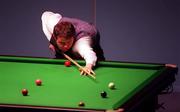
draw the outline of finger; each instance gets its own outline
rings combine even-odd
[[[83,69],[81,73],[82,75],[86,75],[86,71]]]
[[[88,69],[84,68],[81,70],[85,73],[88,71],[86,70]]]
[[[90,70],[88,69],[85,71],[90,74]]]
[[[84,75],[88,75],[88,72],[86,71],[84,71]]]
[[[84,71],[86,71],[82,68],[79,68],[80,74],[80,75],[84,75]]]
[[[96,75],[94,71],[92,69],[91,72],[93,75]]]
[[[81,76],[84,74],[82,70],[80,73]]]
[[[92,74],[91,73],[91,72],[88,68],[86,71],[86,75]]]

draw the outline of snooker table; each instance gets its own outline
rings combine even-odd
[[[21,111],[40,111],[44,112],[49,111],[89,111],[93,112],[97,111],[103,111],[112,112],[110,111],[137,112],[143,111],[144,108],[148,110],[154,111],[155,100],[160,92],[166,88],[170,85],[175,81],[175,73],[176,75],[179,69],[175,66],[167,66],[167,64],[148,63],[126,62],[105,61],[99,62],[94,70],[96,74],[96,79],[94,79],[89,76],[81,76],[77,67],[73,64],[69,67],[64,66],[65,60],[61,59],[55,59],[35,57],[6,56],[5,56],[0,56],[0,111],[16,111],[14,110]],[[36,86],[35,81],[37,79],[42,79],[42,86]],[[23,96],[21,92],[25,87],[29,92],[27,96]],[[113,81],[115,85],[115,89],[108,88],[108,84]],[[107,95],[107,98],[102,98],[100,94],[102,91],[106,91]],[[81,60],[76,60],[80,65],[84,66],[85,62]],[[80,101],[84,102],[85,104],[83,107],[78,105]]]

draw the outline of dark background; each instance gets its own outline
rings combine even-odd
[[[48,48],[49,43],[42,31],[41,20],[41,14],[47,10],[60,13],[64,16],[72,17],[81,19],[96,24],[100,31],[101,35],[101,44],[104,50],[105,56],[107,60],[118,61],[141,62],[164,63],[171,63],[179,65],[180,63],[180,48],[180,0],[0,0],[0,55],[32,56],[39,57],[54,57]],[[180,76],[177,74],[177,80],[174,85],[176,91],[180,91]]]

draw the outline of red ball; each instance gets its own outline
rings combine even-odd
[[[65,61],[64,65],[67,67],[71,66],[71,62],[69,61]]]
[[[27,96],[28,94],[28,90],[27,89],[23,89],[22,92],[23,96]]]
[[[42,85],[42,81],[39,79],[38,78],[35,82],[37,86],[41,86]]]

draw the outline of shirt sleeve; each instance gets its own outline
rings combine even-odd
[[[42,24],[42,28],[44,33],[49,41],[50,41],[53,31],[54,27],[62,17],[60,14],[51,12],[50,11],[46,11],[42,14],[41,18]]]
[[[94,52],[92,46],[91,48],[92,42],[91,37],[89,36],[85,36],[87,37],[82,37],[78,40],[76,41],[74,46],[73,49],[74,52],[78,52],[82,58],[84,58],[86,62],[86,64],[93,64],[91,65],[95,66],[97,59],[96,53]]]

